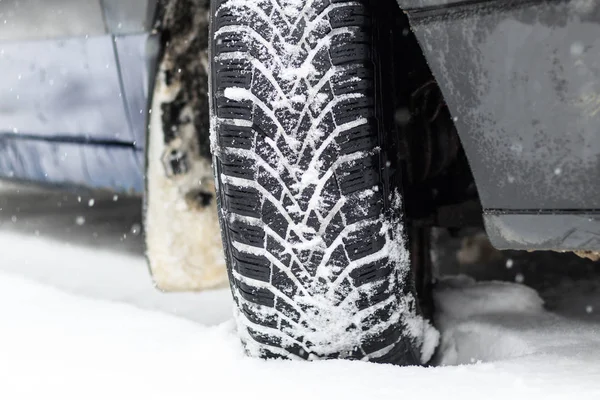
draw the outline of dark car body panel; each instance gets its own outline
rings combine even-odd
[[[585,250],[596,251],[600,250],[600,213],[587,212],[579,209],[576,213],[572,211],[562,212],[557,211],[534,213],[521,213],[487,214],[485,217],[486,231],[496,247],[500,249],[527,250],[535,249],[564,250]]]
[[[452,114],[474,176],[485,215],[487,229],[495,245],[502,248],[537,248],[571,249],[580,244],[594,242],[585,239],[569,241],[565,238],[599,231],[595,215],[600,205],[600,3],[593,1],[472,1],[466,2],[423,0],[419,2],[401,0],[400,4],[407,9],[411,24]],[[552,229],[552,225],[540,223],[544,218],[564,225]],[[600,250],[597,239],[592,249]],[[560,218],[548,218],[552,214],[561,214]],[[576,216],[567,223],[568,215]]]
[[[456,11],[446,8],[438,13],[412,13],[411,23],[437,79],[453,116],[475,178],[483,207],[488,210],[587,209],[600,209],[600,78],[600,5],[597,1],[592,12],[580,13],[573,2],[497,2],[495,7],[486,2],[480,9],[475,5]]]

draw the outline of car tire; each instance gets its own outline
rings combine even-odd
[[[211,138],[223,240],[231,287],[236,306],[237,327],[247,354],[258,357],[313,360],[342,358],[412,366],[426,361],[432,351],[423,349],[429,326],[418,314],[402,213],[401,194],[393,145],[382,126],[381,88],[375,36],[376,23],[371,1],[307,0],[216,0],[211,6]]]

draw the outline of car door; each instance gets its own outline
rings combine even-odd
[[[65,185],[81,185],[91,187],[140,192],[143,186],[143,158],[149,79],[153,55],[148,40],[153,41],[149,32],[156,2],[152,0],[8,0],[0,2],[0,127],[0,177]]]

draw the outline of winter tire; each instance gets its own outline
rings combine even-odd
[[[418,315],[401,213],[400,192],[391,173],[395,158],[382,125],[379,93],[377,49],[374,42],[376,25],[369,1],[314,0],[217,0],[212,3],[211,42],[211,85],[212,141],[222,232],[239,333],[249,356],[295,359],[357,359],[404,365],[420,364],[432,354],[420,354],[429,325]]]

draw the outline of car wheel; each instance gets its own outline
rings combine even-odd
[[[239,333],[248,354],[259,357],[297,359],[357,359],[404,365],[422,364],[431,356],[432,349],[422,349],[431,328],[418,314],[404,224],[395,149],[385,132],[380,94],[386,83],[380,81],[376,41],[377,18],[369,1],[306,0],[219,0],[212,3],[211,40],[211,135],[222,232]]]

